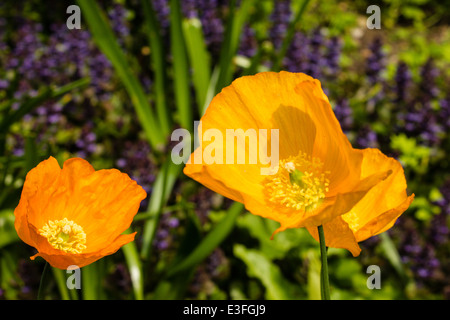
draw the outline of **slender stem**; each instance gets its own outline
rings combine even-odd
[[[320,245],[321,259],[321,266],[322,264],[321,273],[321,294],[322,300],[330,300],[329,278],[328,275],[327,253],[327,249],[325,243],[325,238],[323,228],[322,226],[319,226],[318,229]]]
[[[38,291],[37,300],[43,300],[44,296],[44,289],[45,285],[48,281],[49,276],[51,267],[50,266],[48,262],[46,262],[41,276],[40,283]]]

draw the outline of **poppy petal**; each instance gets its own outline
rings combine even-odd
[[[96,252],[90,253],[73,254],[63,253],[57,250],[50,250],[50,252],[39,252],[29,258],[32,260],[39,256],[43,258],[53,267],[61,269],[68,269],[69,266],[76,266],[80,268],[90,264],[104,257],[105,256],[110,255],[116,252],[124,245],[134,240],[136,232],[130,234],[120,235],[112,242],[101,250]]]
[[[371,174],[377,170],[389,170],[393,173],[373,189],[347,213],[343,215],[343,219],[347,221],[352,229],[355,233],[358,241],[362,241],[372,236],[380,233],[390,228],[398,217],[408,208],[414,198],[414,195],[408,196],[406,191],[407,187],[406,181],[403,169],[401,165],[397,160],[388,157],[383,154],[377,149],[366,149],[362,151],[364,158],[362,169],[362,174],[367,175]],[[390,195],[388,198],[386,194]]]
[[[325,239],[325,245],[329,247],[346,249],[350,251],[354,257],[358,256],[360,254],[361,250],[352,231],[347,224],[341,217],[338,217],[327,223],[323,224],[324,235]],[[312,235],[315,240],[319,242],[319,239],[317,227],[308,227],[307,230]]]
[[[77,158],[67,160],[61,170],[56,159],[50,157],[28,173],[24,185],[20,202],[15,211],[15,226],[18,234],[24,242],[36,248],[38,252],[32,259],[38,256],[42,256],[53,266],[64,269],[69,265],[84,266],[104,256],[115,252],[123,245],[133,240],[135,235],[121,235],[130,225],[134,216],[137,212],[141,202],[146,196],[146,192],[133,180],[126,174],[114,169],[96,171],[87,161]]]
[[[28,225],[28,220],[30,216],[42,216],[43,209],[47,206],[54,191],[57,187],[57,181],[59,177],[61,169],[56,159],[52,157],[41,162],[36,167],[29,171],[26,177],[19,203],[14,212],[15,218],[15,228],[20,238],[26,243],[32,246],[34,246],[30,233]],[[31,210],[33,214],[29,214]]]

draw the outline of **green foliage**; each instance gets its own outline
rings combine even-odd
[[[74,154],[69,144],[81,136],[84,119],[74,111],[74,121],[40,139],[37,129],[25,121],[24,117],[51,100],[66,106],[79,106],[89,100],[96,134],[102,142],[101,150],[88,157],[96,169],[114,167],[126,147],[118,143],[123,139],[144,140],[150,147],[149,161],[155,166],[147,169],[154,173],[147,206],[142,208],[127,232],[137,231],[137,238],[116,253],[82,269],[82,292],[69,290],[65,284],[68,275],[62,270],[52,269],[45,297],[49,299],[282,299],[320,299],[320,264],[319,245],[305,229],[289,229],[274,235],[279,223],[244,212],[243,204],[230,204],[220,197],[199,200],[194,197],[205,189],[182,174],[182,165],[174,165],[170,158],[170,132],[179,126],[194,133],[193,122],[202,116],[212,98],[237,77],[268,70],[281,70],[296,31],[309,34],[318,27],[326,38],[339,37],[342,45],[339,74],[334,79],[325,74],[321,80],[334,108],[342,97],[348,98],[356,130],[368,125],[386,144],[387,151],[396,153],[405,170],[409,186],[417,195],[406,215],[416,222],[419,232],[443,211],[437,204],[444,197],[439,191],[449,167],[445,150],[424,145],[419,137],[392,131],[397,119],[395,99],[385,92],[394,85],[398,62],[403,60],[411,68],[413,85],[420,86],[422,66],[431,56],[443,72],[438,84],[444,88],[450,76],[450,40],[448,3],[423,0],[381,0],[374,3],[380,6],[382,15],[382,30],[370,32],[365,29],[367,2],[292,0],[292,13],[281,48],[277,52],[268,37],[272,24],[270,18],[275,2],[271,0],[233,0],[220,16],[224,24],[221,47],[212,53],[201,17],[184,18],[181,1],[168,0],[170,28],[164,31],[156,1],[135,2],[127,12],[131,33],[126,39],[118,38],[104,4],[88,0],[78,0],[83,16],[83,28],[89,29],[93,42],[88,45],[98,48],[112,64],[111,97],[103,103],[92,93],[90,78],[75,79],[62,87],[59,83],[40,84],[33,94],[19,99],[15,95],[20,83],[15,70],[0,71],[0,79],[7,79],[11,86],[0,90],[0,278],[1,299],[35,299],[37,283],[25,283],[20,270],[22,264],[29,266],[39,275],[45,262],[40,258],[31,263],[27,260],[34,252],[18,238],[14,225],[14,213],[27,172],[49,155],[54,155],[60,163]],[[435,288],[418,289],[408,264],[404,263],[399,252],[399,239],[384,232],[372,248],[369,243],[357,259],[341,248],[328,250],[332,299],[398,299],[427,297]],[[370,54],[368,44],[378,34],[384,39],[383,52],[387,56],[381,82],[368,86],[364,62]],[[155,243],[162,218],[168,213],[180,219],[174,246],[159,252]],[[218,251],[225,256],[224,261],[201,289],[192,293],[192,284],[205,273],[210,259]],[[237,56],[246,26],[251,26],[256,34],[255,54],[251,57]],[[35,0],[24,5],[23,15],[31,20],[48,22],[55,18],[43,11]],[[368,290],[366,269],[372,263],[383,267],[381,290]],[[23,137],[23,155],[13,155],[10,139],[13,134]],[[17,27],[8,25],[4,27],[7,41],[12,43]],[[0,14],[17,11],[9,1],[0,8]],[[117,287],[117,274],[121,272],[120,279],[129,283],[129,290]],[[141,80],[143,74],[150,78],[152,85],[148,90]],[[209,200],[211,204],[205,217],[198,213]],[[433,101],[434,106],[449,93],[443,90]],[[359,132],[347,132],[350,140],[355,143]],[[0,66],[3,60],[10,52],[0,52]],[[444,143],[448,143],[448,132],[441,132]],[[111,4],[131,5],[126,1],[111,1]],[[20,291],[24,286],[31,289],[28,295]],[[50,26],[45,23],[43,37]],[[440,259],[449,252],[442,249]]]
[[[247,272],[249,276],[259,279],[265,287],[265,299],[284,300],[295,299],[295,286],[284,278],[279,268],[268,259],[267,257],[257,250],[247,249],[242,245],[236,244],[234,247],[234,253],[238,258],[242,259],[247,266]]]
[[[399,159],[405,167],[409,168],[414,171],[418,173],[422,174],[426,172],[429,161],[430,155],[430,149],[424,146],[417,145],[415,138],[408,138],[404,133],[399,135],[391,137],[391,146],[394,150],[398,150],[401,154]]]

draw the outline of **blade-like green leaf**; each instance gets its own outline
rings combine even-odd
[[[151,196],[147,210],[148,219],[144,224],[142,249],[141,250],[141,257],[146,260],[151,254],[152,243],[158,224],[161,212],[171,193],[173,187],[182,169],[182,166],[174,164],[169,158],[163,165],[155,180],[152,190]]]
[[[392,240],[386,232],[382,232],[379,236],[381,240],[381,247],[384,253],[384,254],[393,267],[397,272],[402,279],[402,280],[406,281],[408,277],[407,276],[404,269],[402,261],[397,249],[394,244]]]
[[[188,19],[183,22],[183,32],[186,43],[193,74],[193,81],[196,92],[196,98],[200,116],[203,115],[209,87],[211,75],[210,64],[211,59],[204,40],[201,23],[199,19],[194,18],[192,19]]]
[[[165,137],[169,134],[171,127],[171,122],[167,99],[166,84],[167,86],[167,77],[164,45],[163,44],[163,39],[161,35],[161,29],[159,24],[151,0],[145,0],[141,2],[144,15],[144,21],[151,51],[150,55],[152,63],[152,68],[154,71],[154,80],[153,80],[155,92],[155,102],[158,119],[158,121]]]
[[[40,159],[39,156],[36,143],[35,142],[35,138],[30,136],[26,136],[28,137],[25,137],[25,168],[26,172],[28,172],[32,169],[38,164]]]
[[[170,32],[171,45],[173,60],[173,75],[175,98],[179,118],[179,122],[183,128],[193,132],[193,111],[191,107],[190,90],[189,65],[185,42],[183,35],[181,5],[179,0],[170,0],[170,21],[171,25]]]
[[[231,0],[229,6],[231,14],[229,14],[225,30],[224,38],[222,43],[220,56],[219,67],[219,73],[217,83],[216,82],[215,94],[219,93],[222,89],[229,84],[231,80],[232,70],[232,66],[233,48],[232,44],[233,36],[235,33],[235,14],[234,14],[236,6],[236,0]]]
[[[216,87],[215,93],[221,92],[222,88],[231,83],[234,67],[233,59],[238,49],[240,39],[244,25],[247,20],[251,10],[255,4],[255,0],[242,0],[239,7],[237,10],[236,0],[231,0],[229,7],[229,12],[230,12],[226,26],[224,38],[221,49],[219,66],[220,70]]]
[[[57,286],[61,295],[61,299],[64,300],[70,300],[71,298],[66,282],[67,280],[65,275],[66,271],[56,268],[52,268],[53,276],[55,280]],[[72,289],[74,290],[69,290],[75,293],[76,293],[76,289]],[[74,297],[73,293],[72,297]]]
[[[272,69],[274,71],[279,71],[282,66],[283,60],[295,34],[295,30],[297,25],[301,19],[303,15],[310,0],[303,0],[299,7],[296,15],[294,19],[290,23],[287,30],[286,34],[281,47],[275,58],[275,60]]]
[[[88,78],[81,78],[65,85],[52,89],[52,98],[56,98],[61,96],[74,90],[86,86],[90,83],[90,79]]]
[[[86,0],[78,0],[83,16],[87,22],[95,40],[98,46],[111,62],[113,66],[129,95],[131,99],[141,124],[151,146],[156,150],[160,150],[164,146],[165,138],[159,124],[156,120],[148,100],[140,83],[130,68],[125,56],[117,42],[104,14],[100,8],[96,1]]]
[[[202,261],[212,253],[215,248],[219,246],[221,242],[225,239],[232,229],[238,216],[242,211],[244,207],[241,203],[235,202],[228,211],[226,216],[209,232],[195,249],[185,259],[168,270],[167,274],[169,277],[193,267]]]
[[[99,300],[104,298],[104,291],[102,290],[102,286],[103,280],[106,274],[104,258],[97,261],[81,268],[81,291],[83,300]]]
[[[32,111],[32,110],[46,101],[52,98],[52,91],[49,87],[42,89],[38,95],[34,97],[30,98],[26,100],[20,105],[18,109],[13,112],[8,114],[7,116],[2,118],[2,122],[0,124],[0,133],[3,134],[7,132],[12,124],[21,119],[25,115]]]
[[[136,300],[144,300],[144,284],[142,272],[142,266],[136,246],[135,242],[130,242],[122,247],[123,252],[126,260],[130,275],[134,294]],[[128,234],[131,231],[127,231]]]

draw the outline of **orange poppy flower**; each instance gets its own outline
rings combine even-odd
[[[78,158],[73,158],[65,161],[62,170],[55,158],[51,157],[42,162],[28,173],[24,184],[20,201],[14,212],[15,216],[15,227],[19,236],[24,242],[37,249],[38,253],[30,258],[34,260],[38,255],[42,257],[54,267],[62,269],[66,269],[72,265],[83,267],[107,255],[113,254],[122,246],[134,240],[136,233],[121,235],[130,225],[139,208],[141,202],[146,196],[146,192],[125,174],[115,169],[95,171],[93,167],[85,160]]]
[[[306,227],[312,229],[320,225],[324,226],[327,245],[345,247],[355,254],[359,253],[354,247],[354,242],[374,233],[383,231],[392,225],[393,221],[408,207],[413,197],[406,198],[406,184],[400,164],[395,160],[386,157],[376,150],[354,150],[342,130],[319,81],[301,73],[279,72],[264,72],[256,75],[243,77],[236,80],[213,99],[201,121],[202,131],[215,130],[228,137],[230,129],[239,130],[257,129],[278,130],[278,148],[273,148],[272,137],[266,134],[265,139],[258,139],[259,150],[270,149],[270,153],[278,152],[278,162],[274,165],[261,160],[256,163],[232,163],[218,162],[197,163],[203,153],[211,153],[211,143],[215,148],[215,154],[224,155],[231,146],[233,154],[252,149],[245,143],[238,143],[234,145],[222,144],[223,148],[215,141],[209,143],[202,141],[201,146],[194,151],[184,169],[184,173],[209,188],[227,197],[244,204],[251,213],[277,221],[281,224],[274,234],[289,228]],[[340,232],[345,227],[357,233],[350,247],[341,237],[350,237],[350,232]],[[263,175],[260,170],[271,166],[273,174]],[[339,220],[339,228],[334,228],[335,222]]]

